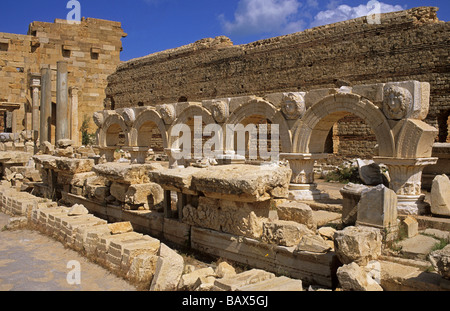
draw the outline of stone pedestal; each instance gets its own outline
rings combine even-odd
[[[118,147],[99,147],[99,150],[100,156],[105,156],[106,161],[109,162],[114,162],[114,154],[117,148]]]
[[[341,188],[340,192],[343,198],[342,220],[343,224],[348,225],[355,225],[357,218],[357,206],[360,200],[362,191],[363,191],[369,188],[367,186],[356,184],[350,183]]]
[[[409,159],[399,158],[375,157],[374,161],[379,164],[385,164],[388,168],[391,180],[390,184],[390,188],[397,194],[398,204],[397,206],[399,214],[414,215],[421,215],[429,213],[429,204],[424,201],[425,195],[421,193],[421,179],[423,169],[428,165],[432,165],[437,162],[438,158],[423,158]]]
[[[316,200],[328,198],[328,195],[319,191],[316,184],[314,182],[314,164],[316,160],[327,158],[327,154],[315,154],[293,153],[280,153],[280,159],[289,161],[289,165],[292,171],[292,175],[289,187],[289,199],[294,200]]]
[[[131,164],[144,164],[148,155],[149,147],[142,147],[137,146],[133,147],[123,147],[123,150],[129,153],[130,153],[131,158],[130,160]]]

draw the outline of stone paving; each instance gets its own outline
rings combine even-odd
[[[35,231],[25,230],[16,230],[12,231],[2,230],[0,234],[0,291],[136,291],[136,288],[124,280],[116,276],[100,266],[93,263],[73,250],[66,248],[60,243]],[[80,284],[71,285],[66,279],[73,280],[75,266],[68,266],[68,262],[76,260],[80,265]],[[0,213],[0,229],[4,228],[10,216]]]

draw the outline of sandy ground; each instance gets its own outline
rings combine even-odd
[[[112,274],[107,270],[91,262],[74,251],[66,248],[60,243],[35,231],[26,230],[8,231],[2,230],[0,234],[0,291],[136,291],[136,288],[124,280]],[[68,277],[70,282],[76,280],[76,266],[70,265],[68,268],[68,263],[74,260],[79,262],[79,276],[80,284],[69,284]],[[7,222],[10,216],[0,213],[0,230]]]

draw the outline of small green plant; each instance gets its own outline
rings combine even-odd
[[[82,145],[88,146],[86,145],[91,145],[95,144],[95,136],[97,135],[89,133],[89,129],[90,117],[89,117],[85,115],[81,126],[80,130],[82,134]]]
[[[335,171],[331,172],[326,175],[325,180],[328,182],[337,182],[344,183],[346,184],[350,182],[355,183],[361,183],[359,176],[358,168],[356,167],[339,166]]]

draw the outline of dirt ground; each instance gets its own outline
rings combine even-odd
[[[74,251],[66,248],[60,243],[35,231],[25,230],[6,231],[2,230],[0,234],[0,291],[136,291],[135,287],[101,267],[91,262]],[[7,223],[9,216],[0,213],[0,231]],[[72,261],[78,262],[80,269],[76,270],[77,266],[67,265]],[[78,281],[76,271],[79,271],[79,284],[68,284]]]

